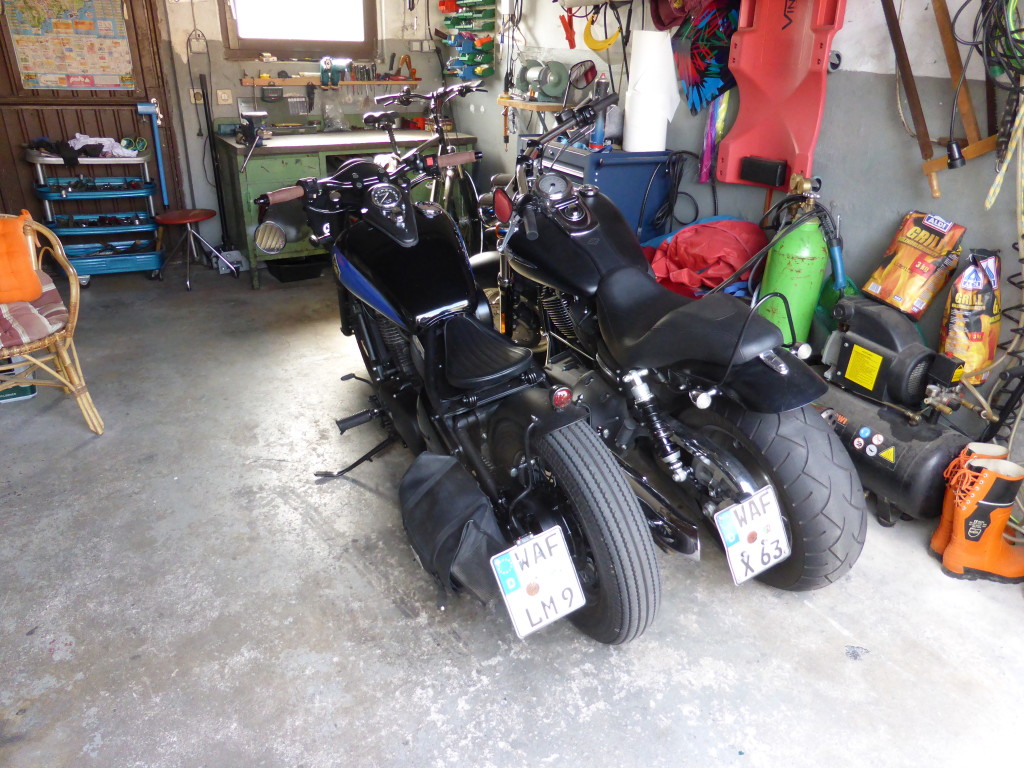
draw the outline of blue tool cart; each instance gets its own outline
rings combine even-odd
[[[158,187],[150,177],[148,165],[151,155],[141,153],[133,158],[79,158],[80,166],[109,166],[109,172],[124,171],[123,175],[87,176],[66,167],[62,158],[31,149],[26,151],[26,160],[34,167],[36,179],[35,191],[43,206],[46,219],[45,223],[61,240],[83,286],[88,285],[91,275],[119,272],[148,271],[153,278],[159,277],[164,258],[156,237],[157,227],[153,199]],[[55,206],[68,201],[97,201],[127,199],[137,202],[133,210],[83,214],[55,211]]]

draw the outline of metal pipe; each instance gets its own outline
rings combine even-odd
[[[153,125],[154,147],[157,161],[162,200],[165,209],[169,206],[169,202],[167,190],[159,127],[162,122],[162,114],[160,113],[157,99],[153,98],[148,102],[137,103],[137,110],[139,114],[151,116]]]

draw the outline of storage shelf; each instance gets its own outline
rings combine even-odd
[[[521,109],[538,112],[556,112],[561,111],[563,107],[561,103],[550,102],[528,101],[520,99],[516,99],[505,96],[501,96],[496,100],[499,106]]]
[[[58,200],[89,200],[145,197],[149,197],[156,191],[155,182],[146,182],[143,178],[123,177],[97,177],[86,182],[96,184],[96,188],[88,188],[68,191],[67,186],[75,182],[75,179],[57,178],[47,178],[45,186],[36,186],[36,195],[41,199],[53,201]],[[119,188],[128,183],[138,183],[138,188]],[[61,191],[54,191],[54,187],[58,187]],[[106,189],[99,188],[106,185]]]
[[[58,175],[56,166],[63,165],[63,160],[31,149],[26,152],[26,161],[32,165],[36,182],[34,190],[43,205],[47,225],[60,239],[73,238],[79,242],[63,242],[64,248],[79,274],[84,277],[97,274],[138,271],[153,271],[161,269],[164,258],[154,234],[157,228],[153,198],[157,186],[150,176],[147,164],[150,155],[142,154],[134,158],[79,158],[82,165],[138,167],[140,175],[103,176],[91,177]],[[111,211],[106,213],[84,214],[57,213],[53,206],[66,201],[92,201],[117,199],[145,200],[146,212]],[[111,242],[105,238],[109,235],[119,235],[136,239]],[[64,172],[74,174],[74,169],[62,168]]]
[[[247,87],[263,86],[267,87],[286,86],[296,86],[312,84],[324,89],[330,89],[345,86],[371,86],[390,87],[396,84],[420,83],[423,79],[383,80],[357,81],[349,80],[340,82],[336,85],[323,85],[319,76],[310,76],[308,77],[266,78],[241,78],[240,85]]]
[[[116,234],[142,233],[155,231],[158,226],[151,216],[146,212],[124,213],[115,214],[118,218],[139,219],[140,224],[120,224],[102,225],[94,224],[101,216],[100,214],[92,215],[75,215],[73,220],[80,225],[69,224],[68,216],[57,216],[55,220],[46,222],[46,226],[60,237],[89,236]],[[112,218],[108,215],[101,215],[105,218]]]
[[[163,262],[161,251],[156,250],[154,241],[144,241],[144,250],[131,253],[121,253],[98,255],[92,255],[109,246],[121,250],[134,246],[137,241],[118,241],[120,242],[76,244],[65,245],[65,251],[79,275],[107,274],[119,272],[132,271],[159,270]]]
[[[97,158],[84,156],[78,158],[78,163],[85,166],[90,165],[144,165],[150,160],[151,155],[147,153],[140,153],[135,157],[124,158],[114,157],[101,157]],[[65,166],[65,160],[59,156],[29,148],[26,152],[26,161],[36,165],[44,165]]]

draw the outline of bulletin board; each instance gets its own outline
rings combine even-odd
[[[4,7],[23,87],[28,89],[134,90],[135,84],[122,0],[5,0]]]

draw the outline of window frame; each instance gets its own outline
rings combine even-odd
[[[332,41],[321,41],[239,38],[232,0],[222,0],[218,2],[225,61],[246,61],[259,60],[262,54],[268,53],[282,60],[294,59],[317,60],[326,55],[361,59],[373,59],[376,53],[378,30],[378,19],[377,0],[362,0],[364,19],[364,40],[360,42]]]

